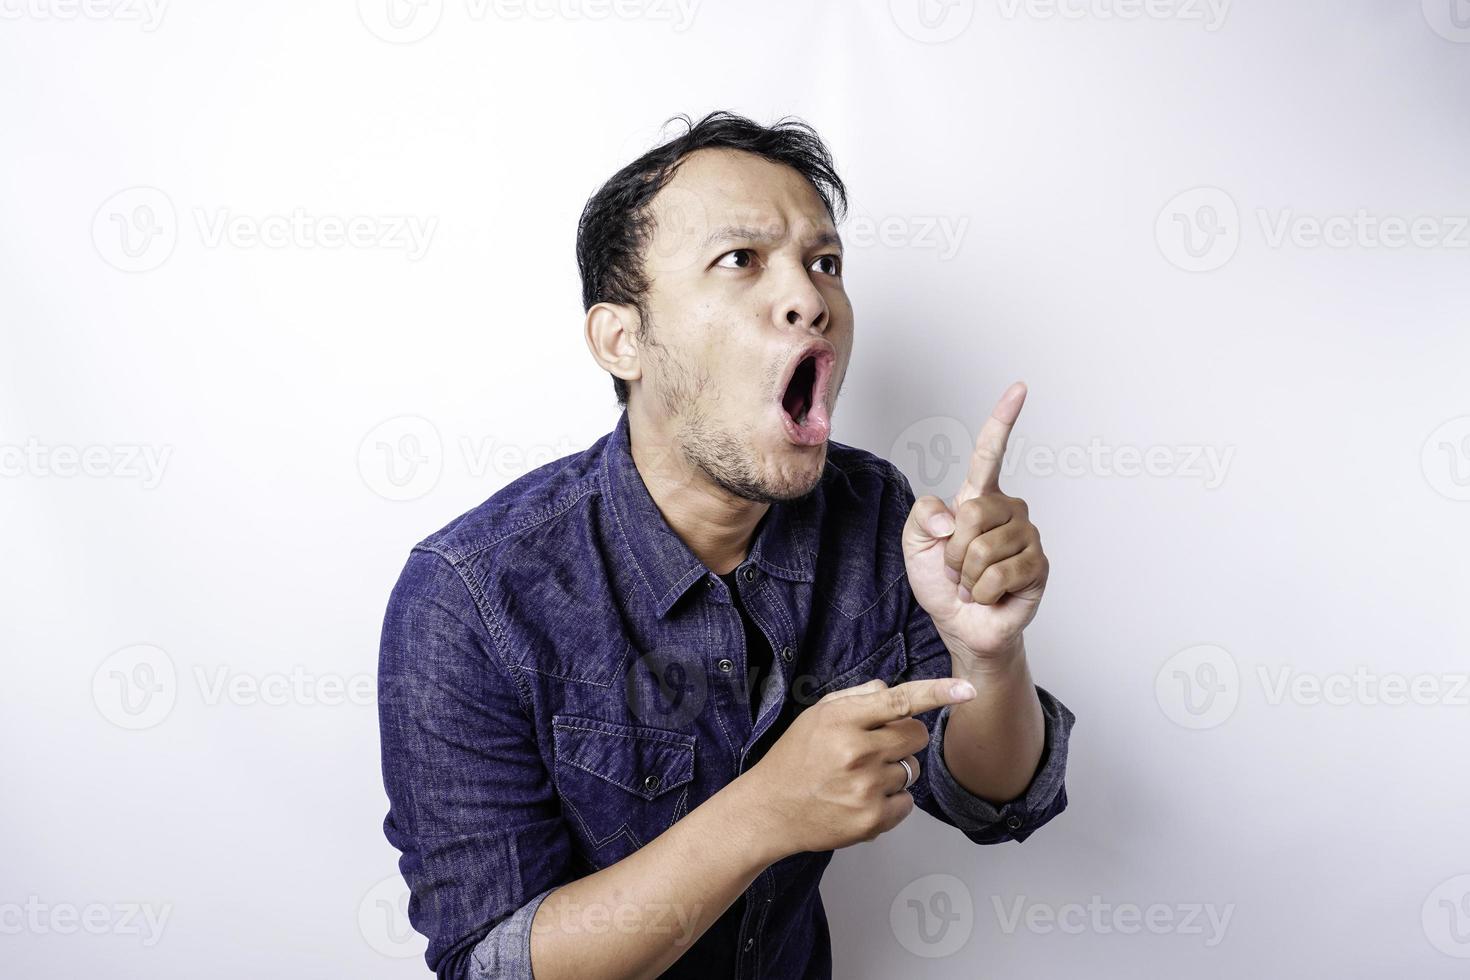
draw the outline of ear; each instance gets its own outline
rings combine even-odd
[[[640,381],[641,367],[636,336],[640,325],[637,311],[630,305],[598,302],[587,311],[584,330],[586,343],[594,359],[603,370],[627,382]]]

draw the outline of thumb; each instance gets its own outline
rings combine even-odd
[[[943,500],[936,496],[928,495],[917,499],[911,509],[903,531],[903,546],[905,554],[913,554],[949,537],[955,529],[955,521],[953,515]]]

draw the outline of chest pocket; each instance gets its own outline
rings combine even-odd
[[[574,837],[593,864],[600,868],[622,859],[655,838],[687,812],[689,785],[694,776],[695,736],[648,726],[636,726],[571,715],[555,715],[552,722],[556,785]]]
[[[901,630],[885,641],[851,667],[843,666],[840,673],[815,688],[806,700],[812,704],[829,692],[858,685],[875,678],[882,678],[890,687],[903,681],[908,668],[905,635]]]

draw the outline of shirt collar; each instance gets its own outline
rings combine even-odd
[[[610,513],[617,526],[626,557],[630,560],[638,578],[648,590],[658,617],[662,619],[687,589],[705,575],[712,574],[668,524],[649,493],[632,457],[628,416],[625,408],[604,447],[602,473]],[[819,487],[806,497],[794,502],[773,502],[758,526],[747,560],[767,573],[791,582],[814,582],[814,559],[817,537],[812,504],[823,488]]]

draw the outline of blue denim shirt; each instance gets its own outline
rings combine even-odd
[[[440,978],[531,977],[529,926],[540,902],[556,887],[625,858],[755,764],[799,712],[828,692],[881,676],[890,683],[950,674],[951,657],[907,584],[899,534],[915,497],[901,470],[871,453],[830,440],[821,484],[800,501],[770,505],[735,576],[741,599],[774,650],[772,680],[760,693],[754,723],[745,680],[745,635],[726,583],[693,554],[663,519],[633,463],[626,411],[613,430],[584,451],[542,465],[414,547],[389,600],[380,649],[379,700],[383,772],[390,805],[384,828],[411,891],[410,921],[429,940],[426,960]],[[828,978],[831,970],[829,936],[818,885],[832,852],[801,852],[772,864],[670,969],[667,977]],[[1073,714],[1039,687],[1046,723],[1046,750],[1033,782],[1019,799],[996,807],[962,788],[945,767],[941,747],[949,708],[917,715],[932,731],[912,793],[916,806],[981,845],[1024,838],[1065,808],[1064,769]]]

